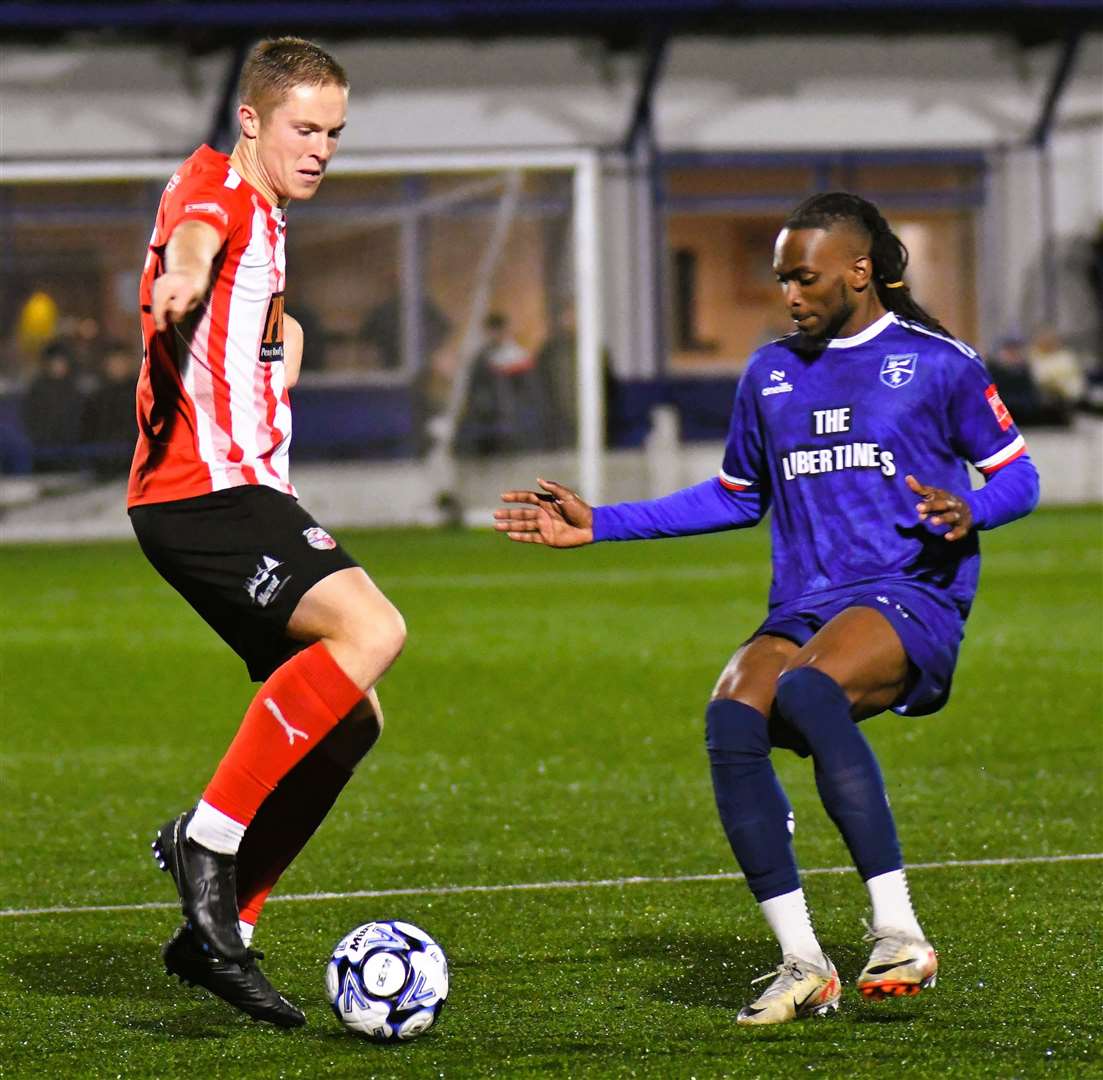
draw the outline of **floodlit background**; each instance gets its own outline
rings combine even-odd
[[[330,525],[482,521],[498,487],[552,471],[597,500],[646,496],[706,477],[716,468],[735,383],[750,351],[789,327],[770,269],[771,242],[785,213],[810,192],[845,187],[875,201],[911,249],[910,284],[921,302],[985,356],[1042,469],[1046,502],[1099,501],[1103,378],[1103,32],[1092,4],[744,3],[547,3],[358,3],[324,6],[233,4],[0,5],[8,38],[0,71],[4,160],[0,188],[0,499],[8,538],[128,535],[120,491],[132,444],[132,386],[139,359],[136,283],[160,190],[176,164],[203,140],[229,150],[236,135],[234,78],[245,51],[262,32],[302,32],[332,49],[350,73],[352,92],[348,129],[321,194],[290,211],[288,306],[307,330],[303,381],[294,394],[296,479],[308,503]]]
[[[630,0],[433,0],[0,3],[0,538],[0,742],[0,1075],[151,1078],[532,1077],[1098,1077],[1103,1074],[1099,934],[1103,664],[1103,326],[1103,29],[1097,0]],[[769,260],[778,223],[808,193],[842,186],[875,200],[911,249],[910,283],[922,303],[984,354],[1043,474],[1043,509],[983,538],[984,570],[947,708],[927,718],[877,717],[863,724],[885,772],[919,913],[942,961],[937,990],[878,1005],[860,1000],[852,981],[865,962],[865,891],[820,803],[808,761],[774,755],[797,816],[795,843],[818,933],[846,985],[841,1011],[828,1022],[739,1032],[733,1018],[778,957],[717,822],[701,729],[709,690],[728,657],[762,619],[770,573],[768,529],[556,553],[457,525],[486,523],[499,491],[546,476],[577,484],[592,501],[655,496],[716,473],[737,379],[751,349],[789,328]],[[307,508],[361,561],[409,622],[408,646],[380,685],[387,731],[274,893],[257,932],[267,976],[310,1017],[302,1032],[273,1032],[165,976],[158,950],[180,918],[172,886],[148,858],[153,830],[197,797],[254,692],[239,661],[142,558],[123,510],[138,364],[137,282],[161,189],[199,142],[232,147],[236,70],[259,34],[297,32],[331,47],[353,82],[348,131],[319,196],[289,209],[287,306],[307,330],[290,468]],[[378,917],[423,925],[447,950],[453,990],[438,1026],[408,1047],[376,1048],[347,1037],[327,1013],[321,980],[332,946],[352,927]]]

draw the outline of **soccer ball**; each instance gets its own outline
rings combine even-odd
[[[420,928],[403,921],[378,921],[360,925],[338,943],[326,968],[325,980],[327,996],[336,1017],[350,1032],[378,1042],[393,1042],[412,1039],[428,1030],[438,1017],[448,993],[449,983],[447,960],[439,944]]]

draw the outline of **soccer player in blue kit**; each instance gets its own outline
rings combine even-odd
[[[793,814],[769,758],[774,746],[812,757],[818,792],[870,891],[872,952],[856,983],[864,996],[874,999],[917,993],[935,983],[939,961],[912,908],[897,835],[879,765],[857,722],[889,709],[906,716],[929,714],[944,706],[979,573],[978,532],[1029,514],[1038,501],[1038,477],[1024,444],[979,357],[913,301],[904,280],[908,252],[873,204],[845,192],[811,196],[790,215],[777,238],[772,265],[797,331],[756,351],[740,380],[720,475],[657,500],[592,507],[561,484],[540,480],[543,492],[506,491],[494,526],[513,540],[564,548],[595,542],[690,535],[755,525],[771,507],[772,577],[767,617],[722,671],[706,711],[706,742],[719,816],[744,876],[781,948],[782,961],[765,990],[738,1014],[739,1024],[781,1023],[838,1009],[841,981],[813,931],[792,848]],[[986,477],[985,487],[971,492],[967,462]]]

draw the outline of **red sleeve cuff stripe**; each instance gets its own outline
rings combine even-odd
[[[974,463],[976,468],[986,475],[990,475],[1025,453],[1028,449],[1023,438],[1020,434],[1012,442],[992,456]]]
[[[738,477],[732,477],[721,471],[718,475],[719,482],[728,490],[733,491],[744,491],[755,485],[753,481]]]

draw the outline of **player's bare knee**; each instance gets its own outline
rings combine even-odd
[[[801,667],[808,666],[806,660],[798,660],[794,658],[790,658],[782,667],[775,680],[775,685],[786,675],[796,670]]]
[[[857,684],[845,673],[829,665],[820,663],[813,659],[792,657],[779,674],[774,688],[780,687],[783,679],[800,671],[816,672],[818,676],[824,676],[837,686],[846,696],[852,708],[857,707],[866,695],[865,689]]]
[[[773,704],[777,677],[797,648],[790,640],[764,635],[752,640],[740,648],[725,667],[713,689],[711,700],[732,700],[749,706],[768,716]]]
[[[388,664],[393,663],[401,653],[406,643],[407,629],[404,617],[393,605],[388,603],[382,614],[372,618],[368,631],[371,638],[373,647],[383,652],[388,658]]]
[[[786,676],[803,669],[813,670],[838,681],[838,676],[825,665],[819,662],[819,658],[798,654],[789,658],[778,673],[777,682]]]
[[[401,653],[406,641],[407,631],[404,616],[388,601],[383,601],[357,610],[344,620],[338,635],[358,655],[362,657],[368,666],[377,666],[382,663],[383,670],[389,668]]]

